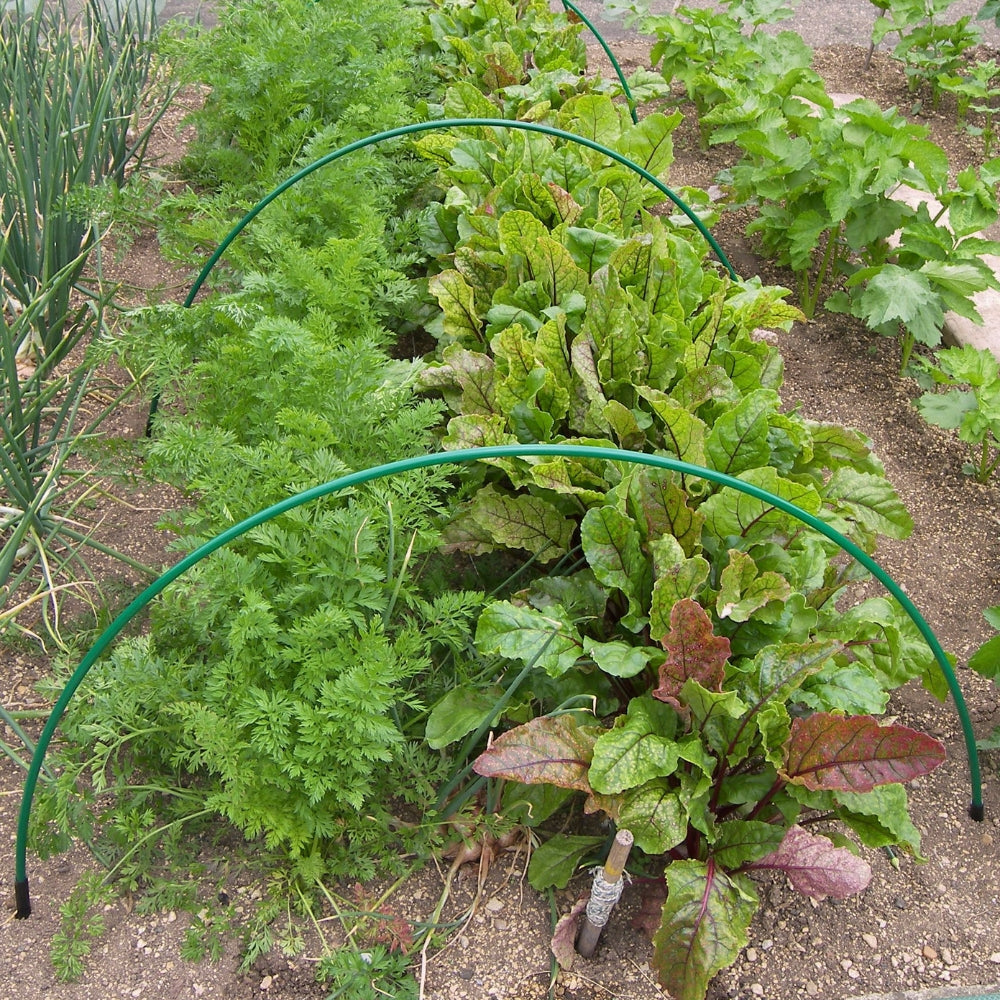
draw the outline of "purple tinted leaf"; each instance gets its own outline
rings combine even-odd
[[[866,888],[872,877],[871,867],[865,860],[856,856],[849,849],[836,847],[826,837],[809,833],[801,827],[793,826],[787,832],[778,848],[770,854],[746,866],[751,869],[775,869],[785,872],[794,889],[818,900],[830,896],[841,900]]]
[[[602,731],[599,727],[581,726],[572,715],[562,715],[554,718],[544,717],[536,718],[500,736],[475,761],[473,767],[476,773],[488,777],[500,777],[529,784],[546,783],[587,792],[591,791],[587,776],[597,738]]]
[[[560,968],[564,970],[571,969],[578,955],[575,948],[575,944],[582,918],[589,900],[589,894],[576,902],[570,911],[558,920],[551,941],[551,950]]]
[[[655,698],[675,705],[684,684],[688,679],[694,679],[707,691],[720,692],[724,678],[724,668],[730,654],[730,639],[713,635],[711,619],[701,606],[691,598],[685,598],[674,605],[670,614],[671,629],[662,641],[668,657],[660,669],[660,684],[652,693]]]
[[[739,876],[728,876],[716,867],[714,860],[710,858],[707,864],[693,860],[673,862],[665,872],[668,892],[660,926],[653,939],[654,949],[653,963],[661,983],[675,1000],[703,1000],[709,979],[717,972],[732,963],[747,942],[747,929],[758,905],[752,886]]]
[[[785,745],[785,766],[782,773],[791,782],[815,790],[835,790],[863,792],[883,784],[908,781],[931,771],[945,760],[945,749],[940,741],[910,728],[898,725],[880,726],[873,716],[840,717],[822,712],[805,718],[793,720],[789,739]]]

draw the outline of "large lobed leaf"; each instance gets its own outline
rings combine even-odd
[[[825,713],[817,713],[806,718],[793,720],[789,739],[785,746],[785,764],[783,772],[788,781],[815,790],[823,789],[864,792],[883,784],[908,781],[930,772],[946,759],[944,747],[940,741],[910,728],[898,725],[881,726],[873,716],[842,717]]]

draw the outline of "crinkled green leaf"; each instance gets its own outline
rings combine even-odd
[[[777,410],[779,401],[777,394],[769,390],[759,390],[747,396],[738,404],[728,409],[718,417],[706,441],[705,452],[708,464],[716,470],[734,475],[749,469],[767,465],[770,458],[768,417]]]
[[[654,559],[655,579],[650,610],[650,638],[659,641],[667,635],[671,627],[671,617],[673,609],[678,602],[695,596],[707,580],[710,572],[710,564],[701,556],[687,558],[679,542],[672,535],[663,535],[651,543],[650,548]]]
[[[637,846],[646,853],[653,855],[662,854],[683,841],[688,831],[688,814],[677,789],[664,779],[657,779],[625,792],[622,798],[618,821],[619,826],[632,832]]]
[[[676,740],[677,715],[672,709],[647,696],[630,699],[626,715],[618,717],[613,728],[602,735],[595,746],[589,779],[593,790],[611,795],[637,786],[657,777],[667,777],[676,771],[679,759],[679,746]]]
[[[705,517],[706,526],[716,537],[741,536],[750,541],[790,535],[801,530],[801,521],[796,517],[781,510],[768,501],[740,492],[728,487],[724,487],[701,504],[699,510]],[[807,483],[798,483],[781,477],[775,469],[769,467],[750,470],[740,474],[737,478],[765,490],[811,514],[816,514],[820,509],[822,501],[815,487]]]
[[[685,682],[677,701],[690,711],[694,729],[700,730],[703,740],[712,751],[732,763],[743,760],[756,735],[756,727],[746,724],[746,717],[751,707],[733,691],[710,691],[692,677]]]
[[[571,668],[582,653],[582,640],[574,626],[568,622],[506,601],[489,604],[480,615],[476,632],[476,646],[482,653],[499,654],[509,659],[515,659],[527,664],[532,662],[555,678]]]
[[[433,706],[427,720],[425,734],[428,745],[436,751],[455,742],[479,727],[483,720],[495,713],[495,706],[503,693],[501,688],[483,688],[471,686],[453,688]]]
[[[481,322],[476,310],[473,289],[459,272],[452,270],[447,270],[429,278],[429,289],[436,298],[443,312],[443,334],[447,339],[472,344],[481,343],[483,339]]]
[[[641,547],[641,541],[634,522],[610,505],[588,510],[580,524],[580,538],[586,558],[597,579],[606,586],[620,589],[629,600],[630,614],[635,620],[642,616],[642,596],[648,594],[650,569]]]
[[[620,641],[601,642],[585,637],[583,641],[585,654],[590,656],[603,672],[616,677],[628,678],[640,674],[651,662],[659,661],[661,655],[655,648],[629,645]]]
[[[597,836],[580,836],[561,834],[556,834],[537,847],[532,852],[528,868],[528,879],[533,888],[540,892],[552,887],[563,889],[567,886],[583,859],[589,856],[595,856],[606,838]]]
[[[791,587],[787,580],[777,572],[769,571],[759,572],[756,564],[750,554],[730,549],[728,563],[721,574],[716,602],[716,612],[720,619],[728,619],[735,622],[745,622],[755,612],[772,602],[786,600],[791,592]]]
[[[683,117],[678,111],[669,117],[658,112],[644,116],[638,124],[634,125],[625,132],[615,145],[615,150],[657,177],[664,178],[673,160],[672,133]]]
[[[753,820],[730,820],[717,825],[717,837],[712,846],[712,853],[718,864],[728,871],[735,870],[748,863],[762,858],[778,848],[784,835],[783,828],[774,824]]]
[[[476,493],[468,509],[471,516],[498,545],[530,551],[543,564],[564,555],[570,546],[576,525],[573,519],[565,517],[553,506],[543,498],[527,494],[512,494],[500,492],[490,485]]]
[[[864,714],[881,714],[888,704],[889,694],[867,668],[857,663],[840,664],[831,663],[807,680],[796,695],[797,701],[817,711],[836,711],[851,715]]]
[[[675,480],[675,474],[663,470],[642,468],[634,481],[637,488],[637,503],[640,509],[640,519],[645,521],[647,535],[652,541],[661,536],[671,536],[678,542],[687,556],[693,556],[700,547],[703,518],[698,511],[688,506],[688,495]]]
[[[863,793],[836,791],[836,799],[839,805],[837,816],[857,834],[866,846],[875,848],[891,845],[900,845],[911,851],[918,860],[922,860],[920,853],[921,835],[909,816],[907,789],[902,784],[894,783],[880,786]]]
[[[823,491],[825,499],[842,515],[861,524],[871,531],[890,537],[900,539],[908,537],[913,527],[913,522],[902,501],[889,482],[882,476],[870,473],[859,472],[842,466],[833,473]]]
[[[720,970],[732,964],[748,940],[747,930],[758,906],[756,894],[751,883],[742,876],[725,874],[710,858],[707,863],[693,860],[677,861],[668,866],[665,873],[668,896],[662,912],[661,924],[653,939],[654,953],[652,962],[660,982],[675,1000],[703,1000],[709,980]]]

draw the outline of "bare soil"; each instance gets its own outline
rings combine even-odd
[[[899,692],[890,709],[899,719],[946,741],[948,763],[912,786],[911,800],[927,863],[901,858],[897,869],[883,852],[866,852],[876,875],[867,891],[845,902],[811,902],[774,877],[759,880],[763,906],[750,931],[751,947],[710,986],[709,998],[850,998],[878,992],[944,985],[986,986],[1000,982],[1000,759],[984,754],[985,823],[968,820],[969,775],[957,714],[914,686]],[[914,600],[942,642],[958,658],[958,672],[979,736],[1000,724],[997,689],[964,669],[965,660],[989,634],[981,609],[1000,602],[1000,492],[995,485],[979,486],[963,474],[964,445],[921,421],[914,409],[915,384],[898,376],[899,347],[840,316],[823,317],[779,336],[786,367],[785,403],[812,418],[839,421],[867,433],[916,522],[911,538],[883,546],[878,558]],[[218,962],[189,963],[179,956],[189,913],[142,913],[135,898],[120,898],[105,906],[105,931],[95,940],[84,977],[73,985],[58,982],[48,953],[60,910],[83,872],[95,866],[86,851],[77,850],[47,861],[29,860],[34,913],[28,921],[14,921],[10,905],[0,926],[0,1000],[42,995],[57,1000],[129,997],[164,1000],[192,997],[289,1000],[327,996],[312,975],[320,942],[306,930],[305,951],[291,957],[276,951],[240,974],[235,941],[229,940]],[[550,904],[526,884],[524,851],[497,857],[487,873],[469,865],[457,872],[441,919],[466,921],[441,952],[413,958],[428,1000],[527,1000],[551,995]],[[603,936],[596,958],[558,975],[553,995],[581,1000],[662,998],[649,967],[650,944],[629,925],[640,903],[635,889],[628,891]],[[832,90],[860,93],[906,112],[913,105],[901,74],[878,54],[869,73],[862,73],[864,49],[838,47],[817,51],[817,64]],[[116,489],[131,505],[101,528],[111,541],[150,560],[167,561],[154,522],[179,498],[145,483],[131,495]],[[47,665],[33,650],[0,646],[0,683],[6,707],[21,708],[40,705],[32,687]],[[119,276],[136,289],[175,290],[184,280],[163,263],[152,235],[142,235],[130,248]],[[440,898],[447,873],[432,863],[394,892],[387,905],[409,920],[426,920]],[[683,126],[672,183],[709,186],[727,151],[698,149],[693,128]],[[228,868],[212,873],[212,892],[224,891],[240,917],[253,908],[261,890],[240,866],[240,851],[234,847]],[[743,274],[762,269],[766,280],[788,285],[788,276],[765,269],[741,234],[740,219],[725,218],[715,232]],[[0,762],[0,835],[12,848],[23,773],[7,760]],[[924,120],[961,166],[982,154],[954,131],[947,108]],[[142,433],[142,411],[125,414],[118,433],[132,438]],[[556,899],[563,913],[586,887],[583,875]],[[13,860],[0,866],[0,892],[11,903]],[[162,135],[167,163],[180,141],[170,125]],[[645,45],[625,52],[636,65],[645,59]],[[389,996],[373,981],[370,997]],[[337,940],[334,923],[326,922],[330,942]]]

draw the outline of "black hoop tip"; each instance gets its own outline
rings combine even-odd
[[[971,803],[968,809],[968,814],[971,819],[977,822],[983,822],[985,817],[984,806],[981,804]]]
[[[16,881],[14,886],[15,896],[15,919],[25,919],[29,917],[31,913],[30,897],[28,879],[20,881]]]

